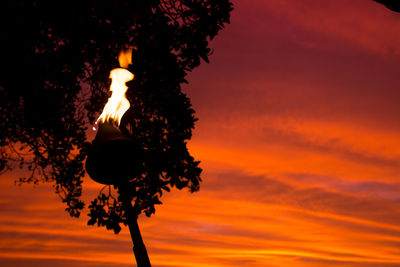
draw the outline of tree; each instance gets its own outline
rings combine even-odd
[[[136,215],[143,213],[149,216],[155,212],[155,204],[161,204],[160,198],[163,192],[175,187],[179,189],[187,188],[192,192],[199,190],[201,168],[187,150],[186,143],[191,137],[196,119],[189,99],[181,90],[181,84],[186,83],[185,76],[203,60],[207,62],[210,51],[208,44],[229,21],[232,5],[229,0],[118,0],[94,1],[9,0],[3,2],[2,15],[1,55],[3,68],[0,78],[0,172],[3,173],[16,167],[26,168],[30,174],[20,179],[20,183],[52,182],[56,192],[66,205],[66,210],[71,216],[78,217],[84,207],[81,197],[85,158],[91,145],[87,138],[87,127],[94,122],[109,96],[109,71],[118,66],[117,56],[120,50],[128,46],[135,47],[132,64],[129,69],[136,77],[129,85],[127,97],[131,104],[121,123],[120,130],[140,145],[143,155],[141,172],[130,180],[129,193]],[[121,197],[112,194],[112,187],[101,191],[89,206],[89,223],[107,227],[117,233],[127,221],[127,215],[122,206]]]
[[[384,5],[389,9],[396,12],[400,12],[400,2],[396,0],[373,0],[376,2],[380,3]]]

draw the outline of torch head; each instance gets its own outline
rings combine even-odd
[[[132,49],[121,51],[119,59],[121,68],[112,69],[110,76],[112,80],[110,88],[112,94],[97,121],[99,128],[95,138],[91,149],[88,154],[86,161],[86,170],[90,177],[97,182],[104,184],[119,184],[136,177],[141,173],[141,164],[140,159],[143,159],[142,151],[138,145],[133,142],[130,138],[117,129],[113,127],[109,121],[111,120],[119,124],[122,117],[129,108],[130,104],[125,95],[128,88],[125,83],[134,78],[134,75],[126,69],[132,62]]]
[[[90,177],[95,181],[102,184],[120,184],[139,175],[141,171],[141,165],[139,160],[142,158],[142,154],[141,150],[131,139],[115,128],[109,123],[100,123],[98,131],[95,138],[92,143],[93,145],[88,154],[86,161],[86,170]]]

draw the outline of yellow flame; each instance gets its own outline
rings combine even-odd
[[[129,109],[130,105],[129,101],[126,99],[125,94],[128,88],[125,83],[132,80],[134,77],[134,75],[126,69],[122,68],[115,68],[110,73],[110,77],[112,80],[110,90],[112,94],[105,106],[102,113],[97,120],[96,123],[101,122],[105,123],[109,120],[113,120],[119,124],[124,113]],[[125,68],[132,63],[132,49],[128,49],[120,52],[119,58],[120,66]]]

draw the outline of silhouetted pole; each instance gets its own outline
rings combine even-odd
[[[132,205],[131,200],[127,186],[121,185],[118,187],[125,209],[127,216],[128,225],[133,245],[133,250],[136,260],[138,267],[151,267],[151,265],[146,248],[143,241],[138,224],[137,220],[137,216],[135,211]]]
[[[127,220],[133,245],[133,250],[138,267],[151,267],[150,261],[144,244],[142,238],[137,221],[137,213],[131,202],[131,196],[129,190],[129,177],[136,177],[140,168],[140,160],[142,157],[141,149],[128,137],[109,123],[100,123],[97,133],[88,154],[86,161],[86,171],[93,180],[99,183],[109,185],[115,185],[119,190],[121,201],[126,213]]]

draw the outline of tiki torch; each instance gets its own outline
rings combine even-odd
[[[86,171],[93,180],[99,183],[109,185],[114,185],[118,188],[127,216],[128,224],[133,244],[133,249],[138,267],[147,267],[151,266],[145,246],[143,242],[137,222],[137,216],[131,202],[131,196],[129,190],[129,179],[140,174],[141,150],[137,144],[128,136],[122,133],[119,129],[114,127],[113,124],[120,124],[121,119],[124,114],[129,108],[130,104],[125,95],[128,88],[125,83],[134,79],[134,75],[126,69],[132,60],[132,49],[121,51],[119,58],[120,68],[113,69],[110,73],[111,83],[110,90],[112,93],[101,114],[96,122],[98,125],[98,130],[94,139],[86,160]]]

